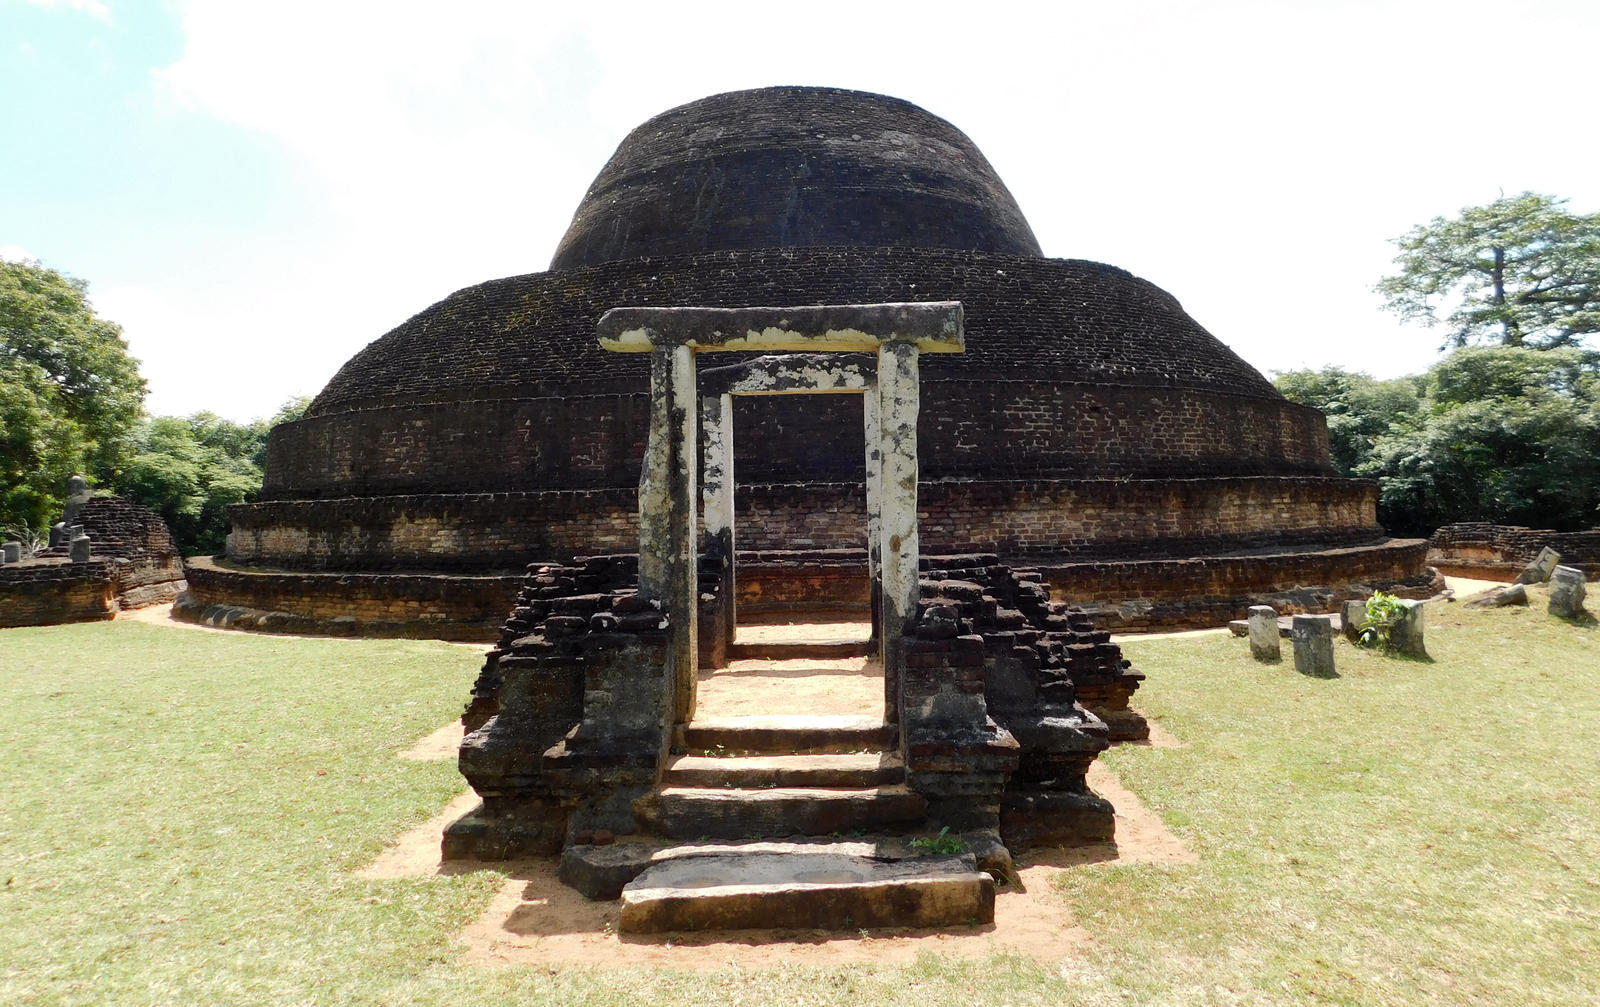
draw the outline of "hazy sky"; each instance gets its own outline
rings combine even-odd
[[[659,111],[716,92],[776,84],[829,85],[895,94],[946,118],[971,136],[1012,190],[1048,255],[1113,262],[1170,290],[1212,332],[1263,371],[1333,363],[1385,376],[1418,372],[1435,360],[1440,335],[1386,315],[1371,288],[1393,258],[1389,239],[1428,218],[1529,188],[1571,198],[1574,211],[1600,211],[1600,2],[1362,2],[830,3],[451,2],[0,0],[0,255],[27,256],[88,281],[97,310],[121,324],[149,382],[152,413],[210,410],[238,419],[271,414],[290,395],[315,393],[357,349],[452,290],[484,279],[543,270],[585,189],[627,130]]]

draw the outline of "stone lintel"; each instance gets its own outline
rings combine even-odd
[[[748,395],[819,394],[862,393],[874,385],[876,374],[872,358],[834,354],[796,353],[761,357],[734,364],[700,369],[699,382],[702,396],[721,394]]]
[[[686,345],[700,350],[875,352],[886,342],[911,342],[922,352],[964,352],[963,309],[961,302],[941,302],[779,307],[620,307],[607,310],[598,323],[600,346],[613,352],[648,352],[657,346]]]

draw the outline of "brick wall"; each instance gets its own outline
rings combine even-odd
[[[51,625],[113,618],[116,608],[114,567],[109,560],[93,560],[85,564],[73,564],[60,560],[33,560],[0,567],[0,628]]]
[[[1277,545],[1355,541],[1377,537],[1375,484],[1367,481],[1304,476],[1218,479],[935,481],[920,486],[919,522],[926,550],[996,552],[1009,557],[1048,555],[1103,556],[1171,555]],[[229,557],[237,561],[299,569],[512,569],[535,561],[637,549],[636,493],[630,488],[487,494],[430,494],[303,501],[283,500],[235,506]],[[861,484],[741,484],[735,493],[738,546],[742,550],[861,548],[866,540],[865,490]]]
[[[1286,402],[1189,390],[996,379],[979,387],[945,381],[924,382],[919,423],[919,454],[923,479],[1044,477],[1328,474],[1326,429],[1321,414]],[[648,397],[642,389],[632,393],[576,394],[525,399],[490,399],[376,408],[316,417],[276,427],[269,442],[263,499],[448,492],[627,487],[637,483],[648,425]],[[865,470],[861,398],[857,394],[736,397],[734,424],[737,478],[745,482],[860,480]]]
[[[1600,528],[1572,532],[1499,525],[1483,522],[1465,522],[1440,527],[1429,540],[1428,563],[1454,576],[1513,579],[1547,546],[1562,554],[1562,564],[1581,568],[1588,577],[1600,577]]]
[[[45,550],[36,559],[0,568],[0,627],[53,624],[111,618],[120,610],[141,608],[172,601],[184,587],[182,562],[166,524],[155,512],[117,496],[95,496],[84,504],[77,518],[91,539],[92,557],[88,564],[72,564],[66,561],[67,545]]]
[[[187,561],[188,590],[174,610],[177,615],[190,620],[265,631],[492,641],[515,601],[524,573],[484,576],[453,574],[397,574],[275,573],[234,569],[198,556]]]

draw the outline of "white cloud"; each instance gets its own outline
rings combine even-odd
[[[814,4],[760,9],[747,3],[542,5],[519,2],[189,2],[181,4],[183,56],[159,73],[159,84],[177,105],[268,137],[292,157],[306,203],[278,235],[242,234],[198,274],[102,295],[128,312],[123,321],[164,408],[270,413],[292,391],[315,391],[353,351],[448,291],[482,279],[543,269],[587,185],[627,130],[664,109],[714,92],[781,83],[825,84],[891,93],[922,105],[968,132],[1014,191],[1048,254],[1113,261],[1171,290],[1200,321],[1263,370],[1332,363],[1389,374],[1425,368],[1437,343],[1428,331],[1398,328],[1370,291],[1393,254],[1385,239],[1430,216],[1528,187],[1572,195],[1575,209],[1600,208],[1598,135],[1572,131],[1591,89],[1581,61],[1499,62],[1509,74],[1538,72],[1544,102],[1485,84],[1485,71],[1466,56],[1483,43],[1483,24],[1512,16],[1527,35],[1600,44],[1597,16],[1588,6],[1424,2],[1405,4],[1138,3],[975,8],[970,4]],[[1559,143],[1495,143],[1486,123],[1516,121],[1518,137],[1555,136]]]
[[[60,7],[87,13],[103,21],[108,22],[112,20],[111,10],[105,0],[25,0],[23,1],[39,7]]]
[[[0,261],[15,263],[28,263],[36,261],[35,257],[30,254],[27,250],[17,245],[0,245]]]

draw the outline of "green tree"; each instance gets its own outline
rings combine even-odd
[[[1404,318],[1447,327],[1446,345],[1459,347],[1478,342],[1543,349],[1575,345],[1585,336],[1600,331],[1600,214],[1578,215],[1565,210],[1566,200],[1526,191],[1482,206],[1463,208],[1455,218],[1438,217],[1396,239],[1398,273],[1381,280],[1376,289],[1386,298],[1386,307]]]
[[[1423,380],[1423,407],[1399,418],[1374,441],[1369,457],[1356,469],[1358,474],[1377,478],[1380,485],[1380,520],[1392,533],[1425,534],[1442,524],[1471,519],[1569,530],[1592,526],[1600,516],[1600,355],[1571,348],[1541,351],[1518,347],[1460,349],[1436,365]]]
[[[1400,417],[1416,411],[1419,406],[1418,379],[1412,378],[1378,381],[1365,374],[1352,372],[1336,367],[1326,367],[1320,370],[1289,371],[1277,376],[1274,382],[1279,391],[1291,401],[1319,409],[1327,418],[1331,459],[1340,475],[1352,476],[1370,455],[1373,442]]]
[[[271,427],[301,416],[310,400],[300,397],[287,402],[272,419],[238,424],[206,411],[186,417],[154,417],[141,425],[136,435],[136,451],[116,485],[117,492],[162,514],[181,550],[185,555],[221,552],[229,529],[228,507],[254,499],[262,484],[267,439]]]
[[[145,384],[116,324],[98,317],[87,300],[85,283],[33,263],[0,262],[0,480],[0,523],[41,528],[57,515],[64,499],[66,478],[77,470],[102,485],[112,482],[132,454],[131,431],[142,414]]]

